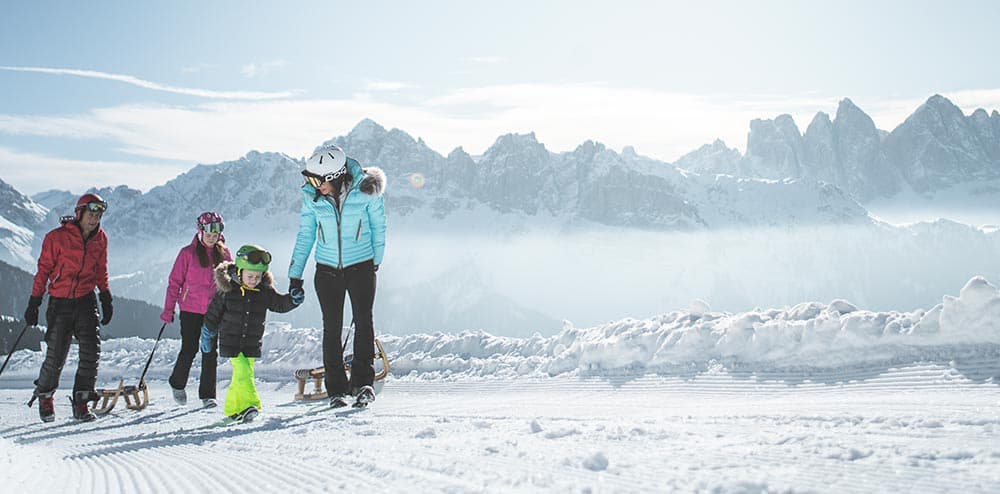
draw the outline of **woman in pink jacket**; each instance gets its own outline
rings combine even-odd
[[[180,405],[186,404],[186,385],[194,357],[199,351],[199,341],[206,311],[216,291],[213,270],[220,262],[233,260],[224,243],[222,216],[214,212],[205,212],[197,218],[198,231],[191,243],[180,250],[171,271],[161,320],[167,323],[173,322],[175,305],[180,304],[181,348],[169,380],[175,401]],[[199,396],[205,408],[216,406],[216,390],[217,350],[202,354]]]

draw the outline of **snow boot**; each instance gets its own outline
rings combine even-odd
[[[85,391],[79,391],[74,393],[74,397],[70,398],[73,411],[73,415],[76,420],[87,422],[95,420],[97,417],[91,411],[89,407],[89,402],[91,401],[92,393]]]
[[[203,408],[214,408],[218,406],[218,404],[215,398],[204,398],[206,399],[202,399]]]
[[[359,390],[353,407],[358,408],[362,408],[367,406],[371,402],[375,401],[375,397],[374,390],[372,386],[362,386]]]
[[[186,393],[185,389],[177,389],[171,388],[174,400],[176,404],[182,406],[186,405],[187,399]]]
[[[330,400],[330,408],[339,408],[346,407],[348,404],[345,395],[335,395]]]
[[[253,406],[250,406],[245,409],[239,413],[230,417],[234,420],[239,423],[244,423],[251,422],[258,416],[259,412],[257,408]]]
[[[40,419],[44,422],[51,422],[55,420],[54,407],[54,401],[51,393],[44,395],[34,395],[29,402],[29,407],[37,399],[39,403],[39,413]]]

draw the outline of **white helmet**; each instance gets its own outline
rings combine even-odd
[[[307,174],[320,178],[324,178],[328,181],[332,181],[336,176],[347,172],[346,165],[346,153],[339,147],[335,145],[328,145],[320,148],[306,161],[306,168],[303,174]]]

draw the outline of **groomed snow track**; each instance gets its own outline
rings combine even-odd
[[[608,376],[452,381],[392,377],[372,408],[355,413],[305,414],[314,404],[292,403],[292,384],[260,383],[265,412],[254,423],[217,428],[221,411],[172,406],[165,383],[154,383],[150,407],[143,411],[118,410],[94,423],[76,424],[60,392],[55,424],[39,423],[35,410],[24,407],[30,389],[0,389],[0,481],[7,492],[242,492],[261,491],[316,492],[364,489],[376,492],[844,492],[974,493],[1000,492],[1000,389],[993,381],[999,370],[995,357],[961,363],[927,363],[888,368],[827,370],[808,373],[775,371],[731,373],[721,369],[683,377],[645,376]]]

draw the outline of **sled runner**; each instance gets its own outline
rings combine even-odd
[[[136,410],[143,410],[149,403],[149,392],[144,379],[166,325],[164,322],[160,330],[139,381],[138,385],[124,385],[124,379],[120,380],[119,385],[115,388],[109,388],[97,389],[92,396],[91,411],[98,416],[106,415],[114,408],[119,398],[124,397],[127,409]]]
[[[138,410],[143,410],[148,404],[149,398],[148,389],[144,381],[140,381],[139,385],[135,386],[125,386],[123,378],[116,388],[97,389],[92,399],[92,403],[91,410],[95,415],[102,416],[110,412],[115,406],[119,398],[124,397],[127,409]]]
[[[328,398],[327,392],[324,388],[325,367],[319,367],[317,368],[309,368],[296,370],[294,375],[298,385],[297,392],[294,397],[295,400],[318,400]],[[381,386],[381,381],[385,379],[389,373],[390,367],[388,357],[380,341],[376,337],[375,342],[376,352],[374,356],[374,361],[376,365],[376,373],[374,377],[375,390],[380,392]],[[308,380],[312,380],[314,384],[312,392],[307,393],[305,388]],[[344,365],[349,377],[351,369],[351,363],[346,361]],[[381,368],[379,369],[379,363],[381,361]]]

